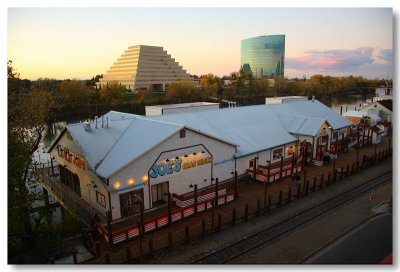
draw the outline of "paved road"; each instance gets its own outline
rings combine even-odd
[[[314,257],[312,263],[317,264],[375,264],[379,263],[388,255],[392,252],[392,230],[392,214],[385,214],[387,215],[382,215],[369,221],[353,231],[349,233]]]

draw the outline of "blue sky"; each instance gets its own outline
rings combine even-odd
[[[279,34],[286,34],[286,50],[285,75],[289,77],[300,77],[317,73],[336,75],[360,75],[371,78],[393,76],[393,17],[391,8],[8,8],[8,59],[13,60],[15,66],[24,78],[35,79],[39,77],[64,78],[89,78],[97,74],[104,73],[130,45],[143,44],[163,46],[190,74],[214,73],[221,76],[240,69],[240,40],[260,35]]]

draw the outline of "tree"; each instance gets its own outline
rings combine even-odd
[[[216,96],[218,92],[222,85],[222,82],[220,78],[212,74],[207,74],[201,78],[200,83],[205,92],[207,97],[212,96]]]
[[[117,104],[123,101],[123,99],[127,91],[126,87],[122,85],[117,82],[110,82],[106,85],[101,87],[100,92],[100,99],[104,101],[105,102],[113,104]]]
[[[238,94],[238,91],[236,87],[235,86],[231,86],[229,87],[225,89],[224,88],[223,95],[224,97],[230,100],[235,100]]]
[[[68,80],[60,83],[59,88],[60,98],[62,105],[66,108],[74,108],[81,107],[89,103],[90,100],[94,93],[94,89],[86,85],[83,81],[72,80]]]
[[[51,92],[35,87],[23,93],[16,94],[9,84],[8,95],[8,222],[9,226],[8,231],[8,242],[10,255],[16,254],[31,247],[35,244],[35,234],[43,218],[42,214],[38,217],[38,221],[32,220],[31,215],[33,211],[32,203],[42,197],[33,190],[29,190],[37,186],[32,174],[35,169],[33,161],[33,154],[38,148],[44,134],[45,126],[45,121],[54,105],[54,97]],[[9,78],[20,84],[20,80],[10,67],[9,72]]]
[[[255,81],[253,85],[253,94],[259,96],[265,96],[269,94],[270,86],[271,84],[269,79],[265,77]]]
[[[170,102],[174,103],[178,103],[187,102],[200,99],[201,95],[200,91],[196,88],[193,82],[183,80],[179,83],[172,83],[168,85],[168,89],[166,93],[166,99]]]

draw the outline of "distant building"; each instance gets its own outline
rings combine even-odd
[[[145,108],[146,116],[167,114],[179,112],[188,112],[201,111],[208,110],[219,109],[219,103],[203,102],[194,102],[192,103],[187,103],[173,104],[165,105],[145,106]]]
[[[263,36],[249,38],[241,41],[241,67],[245,73],[250,73],[256,79],[263,77],[275,78],[276,77],[284,77],[285,42],[285,35],[269,35]]]
[[[393,109],[392,108],[393,104],[393,100],[380,100],[374,102],[359,109],[359,111],[364,113],[368,115],[373,114],[380,117],[382,121],[386,121],[391,122],[392,118]]]
[[[162,47],[142,45],[137,45],[135,46],[130,46],[110,68],[100,80],[97,85],[101,87],[112,82],[123,85],[129,90],[135,91],[142,90],[146,90],[151,86],[154,91],[166,91],[166,85],[172,83],[178,83],[183,80],[194,82],[192,77],[169,54]]]
[[[265,104],[272,104],[287,103],[295,101],[299,101],[308,100],[308,97],[304,96],[285,96],[283,97],[266,97],[265,100]]]
[[[349,110],[343,114],[343,118],[344,117],[351,122],[355,124],[359,124],[364,117],[368,115],[367,114],[363,112],[354,110]]]

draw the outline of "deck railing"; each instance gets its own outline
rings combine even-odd
[[[289,163],[285,163],[287,164],[282,167],[282,172],[281,174],[280,167],[281,166],[276,167],[278,166],[271,167],[269,171],[270,174],[269,183],[278,179],[282,176],[283,177],[292,175],[292,173],[298,173],[303,170],[302,169],[302,164],[298,164],[293,166]],[[260,165],[259,168],[256,172],[256,179],[263,182],[267,182],[268,180],[268,167]],[[247,169],[247,173],[252,174],[255,172],[251,169]],[[260,169],[262,172],[259,172]]]
[[[140,227],[138,224],[121,230],[115,231],[111,234],[112,240],[112,246],[131,240],[140,236]],[[163,228],[169,226],[169,217],[167,213],[161,216],[151,220],[144,223],[144,235],[149,233]],[[193,204],[187,207],[179,209],[171,213],[171,223],[179,221],[192,216],[195,214],[195,205]],[[99,235],[108,246],[109,244],[109,238],[108,232],[100,223],[94,222],[95,229]],[[213,198],[198,203],[197,208],[197,213],[209,210],[213,207],[213,202],[216,200]],[[218,197],[218,205],[220,205],[234,200],[235,192],[231,192],[226,194],[225,194]]]
[[[42,163],[37,165],[37,169],[35,172],[37,181],[42,183],[45,189],[49,190],[56,199],[63,204],[72,209],[87,223],[91,224],[91,215],[90,211],[79,202],[82,201],[78,196],[74,195],[75,193],[71,192],[70,189],[62,184],[58,176],[58,172],[52,171],[49,163]],[[54,164],[53,167],[58,169]]]

